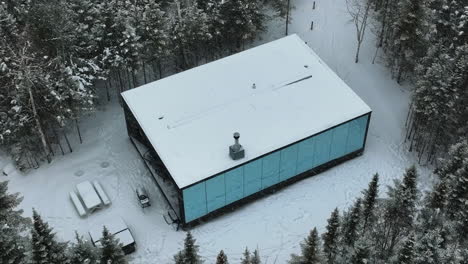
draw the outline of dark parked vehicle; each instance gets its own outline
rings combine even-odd
[[[140,187],[136,189],[136,193],[140,203],[141,207],[143,208],[147,207],[151,205],[149,198],[149,197],[146,191],[143,187]]]

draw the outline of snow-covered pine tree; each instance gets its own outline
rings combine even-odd
[[[102,246],[100,256],[101,256],[100,263],[102,264],[106,263],[119,264],[126,264],[128,263],[126,259],[120,243],[114,236],[114,235],[110,233],[108,229],[104,225],[101,241]]]
[[[414,255],[414,247],[415,243],[413,234],[409,234],[404,240],[403,238],[403,244],[401,248],[398,253],[398,259],[396,263],[403,264],[411,264],[413,263]]]
[[[98,264],[100,261],[99,250],[95,247],[88,241],[84,240],[76,231],[75,233],[76,243],[72,244],[70,248],[70,264]]]
[[[386,0],[374,0],[373,3],[375,11],[375,18],[378,23],[376,26],[377,27],[376,32],[378,37],[377,40],[377,47],[384,47],[384,51],[388,49],[390,44],[392,35],[393,27],[398,17],[397,8],[398,1]]]
[[[463,167],[458,170],[455,174],[448,176],[450,180],[449,187],[449,192],[447,196],[447,204],[446,206],[447,216],[451,219],[456,221],[456,225],[461,239],[468,239],[468,159],[466,159]]]
[[[385,261],[394,254],[395,247],[404,236],[406,231],[408,231],[413,226],[414,218],[416,211],[416,202],[418,201],[417,176],[415,165],[407,169],[403,177],[403,181],[395,180],[394,186],[388,186],[388,198],[385,203],[384,206],[383,218],[381,223],[377,223],[380,227],[379,233],[384,235],[379,235],[376,245],[381,254],[381,258]]]
[[[440,0],[432,0],[427,4],[431,10],[426,23],[429,29],[426,38],[428,47],[426,56],[421,60],[421,64],[417,69],[417,87],[412,100],[410,120],[408,127],[408,136],[411,140],[410,150],[414,149],[412,142],[415,141],[416,150],[422,154],[426,153],[429,161],[434,161],[436,157],[445,154],[449,146],[465,135],[459,131],[466,131],[467,111],[465,106],[468,101],[468,94],[464,92],[468,78],[467,68],[468,60],[468,40],[467,11],[462,1]]]
[[[393,218],[397,220],[404,226],[411,226],[415,210],[417,198],[418,198],[417,179],[417,171],[415,166],[411,166],[411,167],[407,169],[403,177],[403,181],[395,181],[394,187],[389,187],[388,195],[390,200],[393,207],[390,208],[390,213],[389,217],[393,215]]]
[[[451,136],[457,128],[455,117],[458,111],[457,102],[460,97],[461,93],[460,87],[454,86],[452,73],[453,71],[453,60],[445,53],[439,51],[444,49],[439,45],[434,45],[429,52],[434,55],[431,58],[432,63],[424,69],[424,74],[418,78],[415,92],[413,96],[413,119],[410,136],[411,136],[410,151],[413,147],[413,142],[415,142],[416,150],[423,154],[426,148],[430,156],[441,151],[452,141]]]
[[[259,248],[255,249],[252,255],[251,262],[251,264],[261,264],[261,260],[258,249]]]
[[[265,17],[261,10],[261,1],[257,0],[252,1],[248,0],[240,0],[236,1],[222,1],[219,12],[221,23],[223,27],[222,32],[225,37],[224,41],[224,45],[230,48],[231,52],[233,53],[244,48],[245,42],[253,40],[257,33],[264,30],[264,25]]]
[[[174,259],[174,263],[177,264],[185,264],[182,252],[180,251],[173,257]]]
[[[173,48],[177,66],[181,70],[185,70],[198,65],[201,59],[202,50],[204,49],[203,45],[211,36],[208,29],[208,19],[206,13],[197,7],[196,3],[190,3],[186,5],[177,4],[177,9],[172,16],[173,20],[171,22],[169,27],[170,29],[169,34]]]
[[[322,234],[323,246],[323,251],[325,256],[326,262],[330,264],[335,263],[335,259],[338,252],[337,253],[339,234],[340,222],[340,218],[338,208],[335,208],[330,217],[327,221],[328,221],[326,228],[326,232]]]
[[[125,75],[123,75],[121,71],[124,64],[124,58],[120,51],[122,51],[120,45],[125,39],[124,33],[126,30],[125,18],[119,12],[119,4],[116,0],[104,1],[98,0],[96,8],[99,15],[97,23],[98,23],[99,27],[97,27],[100,36],[98,39],[99,54],[98,61],[101,68],[110,74],[112,72],[117,76],[119,84],[120,92],[124,91],[127,85],[125,82]]]
[[[346,246],[353,247],[359,236],[362,213],[361,207],[362,205],[362,199],[358,198],[355,202],[351,208],[350,212],[344,216],[343,220],[342,231],[343,239]]]
[[[397,81],[399,84],[404,76],[411,76],[418,61],[425,53],[424,40],[423,42],[424,32],[423,24],[425,13],[423,0],[400,0],[397,5],[398,13],[398,17],[393,26],[394,29],[392,35],[393,44],[389,48],[388,60],[390,61],[390,65],[394,66],[394,70],[396,74]]]
[[[310,233],[308,237],[304,241],[304,242],[300,244],[301,250],[301,255],[292,254],[289,263],[292,264],[316,264],[321,263],[322,259],[320,241],[316,227]]]
[[[194,264],[199,264],[203,263],[199,254],[198,255],[199,250],[199,246],[196,243],[196,241],[190,231],[188,231],[186,237],[184,241],[184,248],[180,251],[174,256],[175,263]]]
[[[247,247],[246,247],[243,253],[243,255],[241,259],[241,264],[252,264],[251,259],[251,254]]]
[[[199,7],[207,14],[207,19],[208,30],[210,37],[205,43],[206,47],[204,53],[205,58],[208,60],[214,60],[221,57],[228,55],[227,49],[225,41],[226,36],[224,34],[224,21],[221,17],[220,10],[223,2],[218,0],[198,0],[197,2]]]
[[[403,262],[406,263],[423,264],[427,264],[448,263],[443,261],[443,250],[441,246],[443,240],[437,230],[428,230],[423,233],[418,235],[418,239],[415,241],[413,249],[413,258],[412,262]]]
[[[169,56],[171,48],[169,45],[169,39],[167,26],[168,20],[166,13],[162,9],[158,2],[149,0],[140,1],[142,12],[142,18],[137,27],[137,34],[141,37],[140,41],[143,46],[144,57],[142,61],[143,70],[145,81],[149,81],[146,75],[146,65],[149,64],[153,67],[153,72],[158,72],[159,78],[163,76],[161,63]]]
[[[0,262],[3,263],[12,263],[10,264],[24,263],[26,255],[26,242],[27,238],[22,235],[22,232],[26,230],[30,223],[29,219],[22,216],[22,210],[16,210],[16,207],[21,203],[22,199],[17,192],[12,194],[8,193],[8,181],[0,182]]]
[[[20,8],[13,6],[14,13],[9,15],[22,23],[16,23],[15,30],[8,29],[8,34],[2,35],[2,47],[9,47],[2,54],[0,61],[2,71],[0,83],[4,88],[0,93],[0,112],[2,116],[0,120],[1,134],[0,139],[11,153],[19,168],[24,169],[38,166],[40,160],[44,157],[50,160],[53,151],[50,145],[58,140],[53,131],[63,127],[68,119],[75,119],[83,112],[93,109],[94,94],[91,81],[94,77],[89,75],[84,69],[93,67],[85,61],[77,60],[73,50],[75,46],[70,19],[66,16],[71,15],[67,5],[62,1],[39,1],[30,2]]]
[[[349,263],[354,264],[366,264],[370,262],[369,257],[370,259],[370,251],[368,246],[366,242],[361,240],[358,240],[355,244],[353,252]]]
[[[216,264],[229,264],[228,259],[226,255],[222,249],[218,255],[217,254]]]
[[[462,140],[462,141],[451,146],[448,153],[448,158],[440,160],[439,165],[435,171],[439,178],[439,182],[435,185],[432,192],[428,196],[429,207],[434,208],[444,209],[447,201],[447,195],[452,191],[448,189],[451,184],[452,177],[448,177],[451,175],[454,175],[457,171],[461,169],[468,158],[468,143],[466,140]]]
[[[363,209],[362,208],[363,227],[363,231],[366,232],[366,230],[368,223],[373,221],[375,216],[374,215],[374,211],[376,204],[376,199],[378,196],[378,185],[379,175],[376,173],[369,184],[368,189],[367,189],[363,191],[363,195],[364,195],[362,203]]]
[[[68,243],[58,242],[55,237],[55,234],[52,229],[47,223],[43,221],[39,214],[33,208],[33,229],[31,230],[32,236],[31,240],[32,250],[32,264],[65,264],[70,262],[68,257],[67,252]]]

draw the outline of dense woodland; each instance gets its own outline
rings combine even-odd
[[[200,1],[190,0],[24,0],[7,0],[0,3],[0,146],[10,152],[20,169],[36,167],[44,160],[50,161],[54,155],[73,151],[67,133],[80,136],[79,118],[94,111],[100,94],[109,97],[110,89],[122,91],[207,62],[240,51],[263,31],[266,18],[264,7],[266,3],[280,15],[285,13],[282,0],[242,0],[236,1],[206,0]]]
[[[449,146],[468,136],[468,0],[369,0],[362,3],[371,7],[371,13],[375,24],[373,30],[377,35],[377,48],[383,50],[385,61],[398,82],[408,81],[415,86],[406,124],[407,128],[407,139],[410,151],[416,151],[419,155],[419,161],[434,163],[438,157],[446,155]]]

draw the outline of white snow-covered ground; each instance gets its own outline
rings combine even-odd
[[[360,64],[354,64],[355,44],[355,29],[346,11],[345,0],[316,0],[316,10],[312,9],[313,0],[291,0],[295,7],[292,11],[292,22],[289,28],[291,33],[296,33],[308,43],[322,58],[373,110],[367,145],[364,155],[311,178],[303,180],[272,195],[259,199],[233,211],[196,227],[192,231],[200,245],[201,253],[208,263],[213,263],[218,252],[223,249],[233,263],[237,263],[246,245],[252,249],[258,247],[265,263],[286,263],[290,254],[299,252],[299,243],[315,225],[322,232],[331,211],[336,207],[342,209],[347,208],[367,185],[373,174],[377,172],[381,175],[381,193],[385,190],[383,186],[402,176],[404,169],[416,162],[403,144],[404,126],[410,94],[409,88],[398,86],[383,65],[370,63],[375,52],[373,35],[369,32],[361,50]],[[168,226],[162,218],[167,206],[135,149],[127,137],[122,110],[113,97],[113,103],[105,105],[93,116],[82,121],[83,145],[74,144],[74,152],[57,158],[52,162],[26,174],[13,173],[6,177],[0,175],[0,180],[10,180],[10,191],[19,191],[25,196],[21,206],[28,216],[32,215],[31,208],[36,208],[55,230],[60,239],[73,240],[75,230],[87,237],[87,230],[104,219],[114,216],[120,216],[127,222],[135,237],[138,250],[128,258],[133,263],[170,263],[177,250],[181,248],[185,233]],[[67,194],[81,181],[99,179],[113,204],[85,218],[79,218]],[[139,207],[134,190],[138,185],[144,185],[150,194],[153,205],[143,210]],[[279,19],[270,23],[269,29],[260,42],[264,42],[281,37],[284,33],[284,25]],[[420,178],[421,190],[430,187],[430,178],[425,176]],[[0,161],[0,168],[10,161],[2,154]],[[314,31],[310,30],[310,22],[314,20]]]

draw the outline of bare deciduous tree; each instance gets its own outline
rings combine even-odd
[[[355,59],[355,63],[358,63],[359,59],[359,54],[361,45],[364,39],[365,33],[367,27],[369,12],[370,12],[371,2],[368,0],[346,0],[348,13],[349,13],[356,28],[357,45],[357,49]]]

